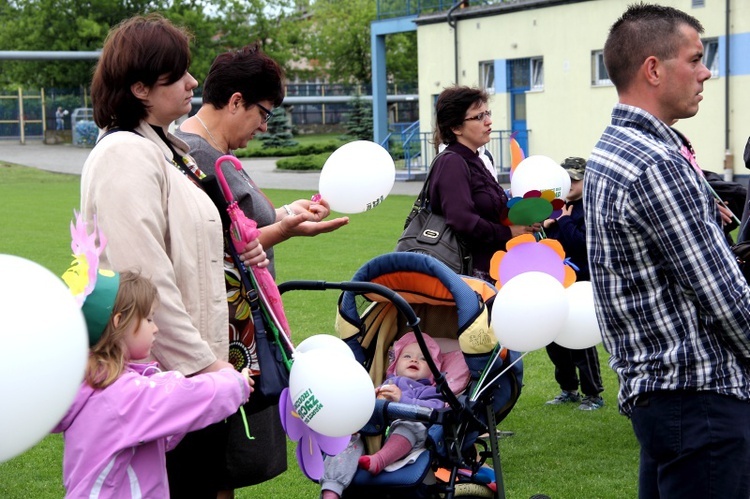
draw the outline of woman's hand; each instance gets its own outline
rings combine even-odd
[[[270,263],[262,246],[259,240],[256,238],[248,243],[242,253],[240,253],[240,257],[247,268],[254,265],[260,267],[267,267]]]
[[[298,236],[306,236],[310,237],[323,233],[331,232],[340,228],[349,223],[349,217],[342,217],[325,221],[324,219],[330,215],[330,207],[327,201],[321,198],[317,201],[302,199],[297,200],[289,205],[295,215],[286,216],[279,221],[279,226],[284,238],[288,238]]]
[[[300,199],[295,201],[288,206],[297,214],[304,212],[308,212],[314,215],[313,221],[321,221],[330,215],[330,207],[327,201],[321,198],[317,201],[313,201],[304,199]]]
[[[719,211],[723,226],[731,223],[733,215],[730,209],[726,206],[717,200],[717,206]]]

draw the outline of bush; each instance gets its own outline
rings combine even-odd
[[[331,153],[339,147],[342,143],[332,140],[325,142],[302,144],[296,146],[279,148],[275,147],[263,148],[248,148],[235,151],[235,154],[239,157],[283,157],[294,156],[313,155],[327,153]]]
[[[302,155],[291,157],[281,159],[277,161],[276,165],[278,169],[303,171],[308,170],[310,171],[321,170],[326,161],[330,155],[330,153],[324,153],[322,154],[316,154]]]

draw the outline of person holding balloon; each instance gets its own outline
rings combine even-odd
[[[510,239],[519,235],[541,232],[541,223],[536,223],[528,226],[506,225],[502,220],[507,217],[508,199],[503,189],[488,171],[478,153],[479,148],[489,142],[492,122],[491,113],[487,106],[489,97],[484,90],[463,86],[453,86],[442,91],[436,102],[436,124],[434,132],[435,145],[446,144],[445,151],[434,161],[429,190],[431,209],[437,214],[444,216],[448,225],[464,239],[472,255],[473,275],[490,282],[490,260],[496,251],[503,250]]]
[[[190,146],[190,153],[205,174],[214,174],[216,161],[222,156],[244,147],[258,133],[265,132],[274,107],[280,105],[284,96],[284,73],[279,64],[267,56],[255,42],[240,49],[219,54],[212,63],[203,86],[203,103],[197,113],[183,122],[175,134]],[[348,217],[325,220],[331,212],[327,201],[317,196],[312,199],[301,199],[276,208],[245,171],[225,167],[222,171],[238,205],[247,217],[255,221],[260,231],[259,238],[270,262],[269,271],[275,277],[275,263],[274,246],[292,237],[316,235],[337,230],[348,223]],[[227,465],[221,480],[225,489],[232,489],[256,484],[271,479],[287,469],[286,440],[276,402],[255,396],[244,409],[253,430],[253,440],[242,438],[245,423],[240,413],[228,419],[229,435],[238,434],[238,438],[228,438],[226,443]],[[254,356],[254,325],[248,313],[249,306],[240,287],[237,268],[226,249],[224,260],[229,318],[227,337],[240,338]],[[250,365],[258,365],[257,360],[251,359]]]
[[[190,35],[157,13],[125,19],[108,33],[93,76],[91,90],[95,122],[104,132],[84,163],[81,180],[81,210],[88,224],[96,221],[109,240],[101,255],[101,266],[118,271],[137,269],[152,280],[158,290],[160,305],[153,316],[160,330],[149,356],[168,370],[191,376],[234,367],[228,361],[228,319],[223,263],[223,231],[219,212],[200,184],[204,174],[187,153],[189,146],[169,132],[169,125],[189,112],[197,82],[188,71],[190,60]],[[226,424],[222,421],[201,431],[188,433],[175,449],[167,453],[170,497],[215,498],[222,489],[218,479],[224,462]],[[240,255],[247,265],[268,265],[261,243],[254,239]],[[177,455],[186,457],[175,465]]]
[[[603,388],[598,352],[595,346],[582,349],[571,349],[552,342],[546,346],[547,353],[555,368],[554,372],[555,378],[561,389],[561,393],[546,403],[552,405],[558,405],[568,403],[580,403],[578,409],[586,411],[597,410],[605,404],[600,394]],[[571,178],[571,184],[562,213],[556,218],[546,220],[543,224],[546,236],[559,241],[567,257],[575,267],[577,281],[590,281],[586,247],[586,233],[582,195],[586,161],[579,157],[570,157],[565,159],[561,165]],[[579,382],[583,397],[578,392]]]
[[[704,65],[703,26],[697,18],[671,7],[640,3],[629,6],[611,27],[603,50],[605,67],[619,95],[609,122],[588,159],[583,196],[587,230],[587,244],[597,317],[611,364],[619,379],[619,410],[629,418],[640,446],[639,497],[750,497],[750,289],[723,234],[720,212],[715,199],[694,165],[691,145],[672,126],[697,114],[705,84],[712,72]]]
[[[220,421],[235,412],[251,395],[253,382],[247,369],[241,373],[228,368],[187,378],[177,371],[161,371],[156,363],[138,362],[149,357],[158,329],[154,321],[154,312],[158,305],[158,293],[155,285],[139,273],[128,271],[118,273],[99,269],[95,249],[84,257],[86,265],[78,258],[63,277],[80,303],[87,327],[90,349],[84,380],[69,410],[52,432],[64,434],[63,479],[67,497],[128,497],[136,491],[139,497],[169,497],[165,452],[174,447],[186,433]]]
[[[392,464],[413,452],[423,450],[426,439],[427,428],[424,424],[416,421],[396,420],[390,424],[387,440],[379,451],[371,455],[363,455],[364,449],[362,442],[358,435],[354,435],[349,445],[343,452],[325,459],[325,470],[321,481],[322,499],[338,499],[351,482],[358,467],[376,475]],[[445,401],[434,385],[434,379],[419,345],[413,332],[409,332],[394,343],[393,350],[394,359],[387,368],[387,379],[374,390],[377,398],[405,404],[412,404],[434,409],[445,407]],[[430,355],[440,369],[440,348],[436,341],[427,334],[423,334]]]
[[[203,172],[213,174],[217,158],[245,147],[255,134],[265,132],[274,107],[280,105],[284,97],[284,70],[255,43],[234,51],[222,53],[215,58],[204,83],[202,96],[203,104],[196,114],[183,122],[175,133],[190,146],[191,155]],[[260,239],[270,261],[269,270],[275,277],[274,245],[296,236],[312,236],[336,230],[349,223],[348,216],[325,221],[331,211],[326,200],[317,195],[312,199],[299,199],[281,207],[274,207],[246,172],[228,168],[224,173],[234,197],[246,215],[256,221],[261,232]]]

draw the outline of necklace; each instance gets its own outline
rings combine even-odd
[[[224,152],[224,151],[218,143],[208,128],[199,116],[200,115],[196,114],[195,117],[199,122],[207,133],[209,137],[219,151]]]

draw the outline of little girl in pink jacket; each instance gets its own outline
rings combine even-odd
[[[155,363],[144,364],[130,362],[148,357],[158,328],[153,321],[154,308],[157,304],[157,291],[151,281],[136,273],[99,271],[92,291],[85,299],[82,308],[88,329],[91,349],[84,381],[70,409],[53,432],[64,432],[63,478],[67,498],[169,498],[165,453],[176,445],[185,433],[202,428],[234,414],[252,392],[252,383],[247,372],[239,373],[231,368],[188,378],[175,371],[161,372]]]

